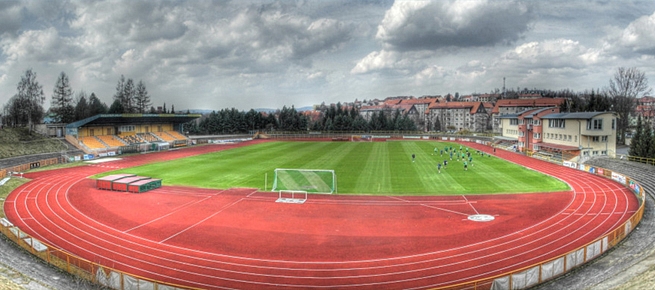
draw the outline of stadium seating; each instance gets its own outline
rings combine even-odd
[[[117,136],[111,135],[105,135],[101,136],[97,136],[98,140],[99,139],[103,142],[110,147],[118,147],[127,145],[116,137]]]
[[[171,142],[176,140],[175,137],[174,137],[166,132],[154,132],[155,136],[156,135],[165,141]]]
[[[139,133],[141,134],[137,134],[140,138],[147,141],[148,142],[159,142],[162,140],[160,139],[154,135],[150,133]]]
[[[130,135],[119,135],[120,138],[124,141],[129,144],[133,144],[144,143],[146,142],[143,140],[138,136],[134,134]]]
[[[172,136],[177,140],[187,140],[187,137],[183,135],[178,132],[174,131],[168,131],[165,133],[167,133]]]
[[[88,148],[92,150],[96,149],[100,149],[107,148],[100,140],[93,136],[85,136],[87,137],[82,137],[78,139]]]

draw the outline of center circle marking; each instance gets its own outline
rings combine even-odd
[[[469,215],[468,218],[469,220],[479,222],[486,222],[491,221],[495,219],[493,216],[484,214],[478,214],[474,215]]]

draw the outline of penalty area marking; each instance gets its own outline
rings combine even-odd
[[[479,222],[487,222],[491,221],[495,219],[493,216],[484,214],[477,214],[473,215],[469,215],[468,217],[468,220]]]

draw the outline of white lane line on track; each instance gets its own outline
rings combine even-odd
[[[226,209],[229,208],[243,200],[243,198],[240,199],[230,204],[224,206],[216,212],[215,213],[196,223],[182,230],[175,234],[170,236],[167,238],[160,241],[159,240],[159,244],[165,243],[167,241],[191,229],[197,226],[213,217],[217,215]]]
[[[155,222],[161,220],[182,210],[187,207],[200,203],[214,196],[209,196],[205,198],[200,200],[194,201],[190,201],[186,203],[181,206],[174,209],[171,212],[142,224],[134,227],[127,230],[123,231],[123,233],[127,233],[131,231],[142,227]]]

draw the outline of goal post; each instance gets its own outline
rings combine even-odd
[[[272,191],[279,191],[283,190],[288,191],[305,191],[309,193],[318,193],[331,194],[336,191],[336,175],[334,170],[313,169],[285,169],[279,168],[274,170],[274,177]]]

